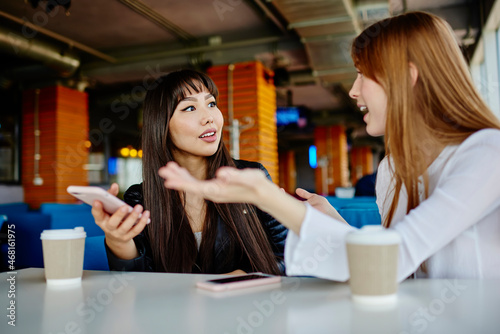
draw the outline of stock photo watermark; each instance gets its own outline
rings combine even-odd
[[[232,13],[236,7],[240,5],[243,1],[241,0],[214,0],[212,4],[220,20],[220,21],[224,21],[224,17],[226,13]]]
[[[111,103],[110,107],[113,114],[117,114],[119,119],[123,121],[130,115],[131,108],[137,108],[144,98],[147,91],[156,88],[162,81],[161,76],[167,73],[162,72],[158,64],[154,67],[146,66],[145,70],[147,72],[142,81],[142,85],[136,85],[130,92],[130,94],[122,94]],[[51,165],[58,179],[62,180],[64,175],[68,174],[75,168],[79,167],[82,163],[86,163],[86,158],[88,149],[86,146],[86,140],[81,140],[76,146],[66,145],[64,148],[66,154],[64,162],[53,162]],[[98,128],[91,129],[88,134],[88,139],[94,146],[98,146],[104,141],[105,135],[109,135],[116,130],[117,126],[110,118],[104,117],[99,121]],[[87,135],[86,131],[83,136]]]
[[[16,251],[16,243],[15,224],[7,224],[7,263],[9,272],[7,272],[7,279],[6,279],[8,287],[7,292],[8,303],[7,312],[8,325],[15,327],[16,325],[16,307],[17,309],[16,300],[16,278],[17,272],[15,271]]]
[[[49,334],[53,334],[68,333],[77,334],[86,332],[86,326],[95,320],[98,314],[106,310],[106,309],[113,301],[116,295],[124,291],[135,277],[129,273],[123,272],[119,274],[115,274],[110,278],[106,287],[99,290],[94,296],[89,296],[78,304],[75,309],[72,318],[63,324],[61,328],[43,328]],[[46,297],[56,299],[61,297],[56,296]],[[55,326],[49,322],[49,327]]]
[[[263,300],[255,300],[252,302],[253,310],[245,316],[240,316],[236,317],[237,325],[235,333],[240,334],[251,334],[255,332],[255,330],[264,325],[267,319],[274,315],[277,310],[277,308],[285,303],[287,299],[286,294],[285,296],[286,291],[296,291],[301,285],[300,278],[296,277],[291,277],[285,281],[281,283],[281,287],[273,290],[270,292],[269,297]],[[224,334],[231,334],[227,330]]]
[[[447,305],[449,305],[457,300],[467,288],[467,286],[459,283],[456,279],[453,281],[447,279],[444,283],[445,287],[441,289],[439,296],[433,299],[426,305],[420,307],[408,317],[411,328],[410,332],[405,331],[399,333],[403,334],[422,333],[426,331],[432,323],[438,319],[438,317],[446,311]]]
[[[43,28],[49,23],[50,19],[56,17],[60,10],[61,10],[61,6],[65,6],[69,4],[71,0],[48,0],[45,5],[47,9],[49,6],[51,9],[50,11],[39,9],[32,15],[31,20],[24,15],[22,19],[24,23],[21,28],[21,33],[24,38],[29,39],[33,39],[40,32],[35,28],[38,27]],[[13,41],[20,37],[16,34],[10,32],[8,37]],[[10,43],[16,54],[20,52],[15,42]]]
[[[278,308],[284,304],[287,299],[286,292],[290,292],[298,290],[301,285],[301,278],[292,276],[287,278],[281,284],[281,288],[273,289],[267,298],[263,300],[257,300],[253,301],[254,310],[249,313],[245,316],[238,316],[236,319],[238,324],[237,325],[235,333],[240,334],[253,334],[255,330],[264,325],[267,319],[274,315]],[[333,240],[332,236],[322,237],[317,238],[317,245],[313,250],[310,256],[304,258],[301,266],[296,266],[292,269],[302,272],[312,272],[317,269],[321,262],[325,262],[333,252],[341,246],[341,244]],[[230,332],[224,332],[224,334],[230,334]]]

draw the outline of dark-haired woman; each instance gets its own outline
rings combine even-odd
[[[287,229],[270,216],[252,205],[244,204],[220,204],[209,201],[198,195],[164,188],[162,179],[156,172],[168,162],[174,161],[188,170],[194,176],[202,180],[213,178],[217,169],[222,166],[230,166],[240,168],[258,168],[270,176],[260,163],[232,159],[222,140],[223,116],[217,106],[218,90],[213,81],[205,74],[190,70],[180,70],[159,78],[157,87],[148,91],[144,102],[142,142],[143,156],[143,183],[131,186],[124,195],[125,202],[135,208],[129,216],[125,211],[119,211],[110,216],[103,211],[101,202],[94,203],[92,212],[96,222],[105,232],[109,267],[114,270],[172,272],[189,273],[194,272],[218,274],[252,272],[258,271],[273,274],[284,274],[283,255]],[[118,194],[118,187],[114,184],[109,191],[114,194]]]

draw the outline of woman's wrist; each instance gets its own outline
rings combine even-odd
[[[113,254],[117,257],[124,260],[130,260],[138,257],[139,253],[133,239],[125,242],[113,240],[107,237],[105,239],[106,244]]]
[[[283,225],[297,234],[301,233],[299,232],[306,213],[306,206],[300,201],[283,191],[272,182],[268,182],[257,189],[257,199],[255,205],[272,216]]]

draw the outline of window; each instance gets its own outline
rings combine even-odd
[[[12,184],[13,183],[20,183],[20,136],[19,134],[21,122],[21,102],[19,93],[10,91],[11,90],[0,89],[0,97],[2,101],[0,105],[0,183]]]

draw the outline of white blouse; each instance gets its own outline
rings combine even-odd
[[[401,234],[402,242],[399,252],[398,280],[402,281],[416,271],[422,263],[426,261],[427,275],[432,278],[500,278],[500,130],[486,129],[475,133],[459,145],[446,147],[428,168],[429,180],[429,197],[406,215],[407,194],[405,189],[401,190],[399,202],[390,228]],[[332,218],[307,205],[306,215],[301,228],[300,237],[289,231],[285,249],[285,261],[288,275],[310,275],[335,280],[346,281],[349,277],[344,239],[347,233],[356,229]],[[393,195],[393,183],[388,163],[385,158],[378,168],[376,189],[378,206],[383,220],[387,214]],[[419,270],[416,276],[423,276]],[[423,188],[420,193],[423,197]]]

